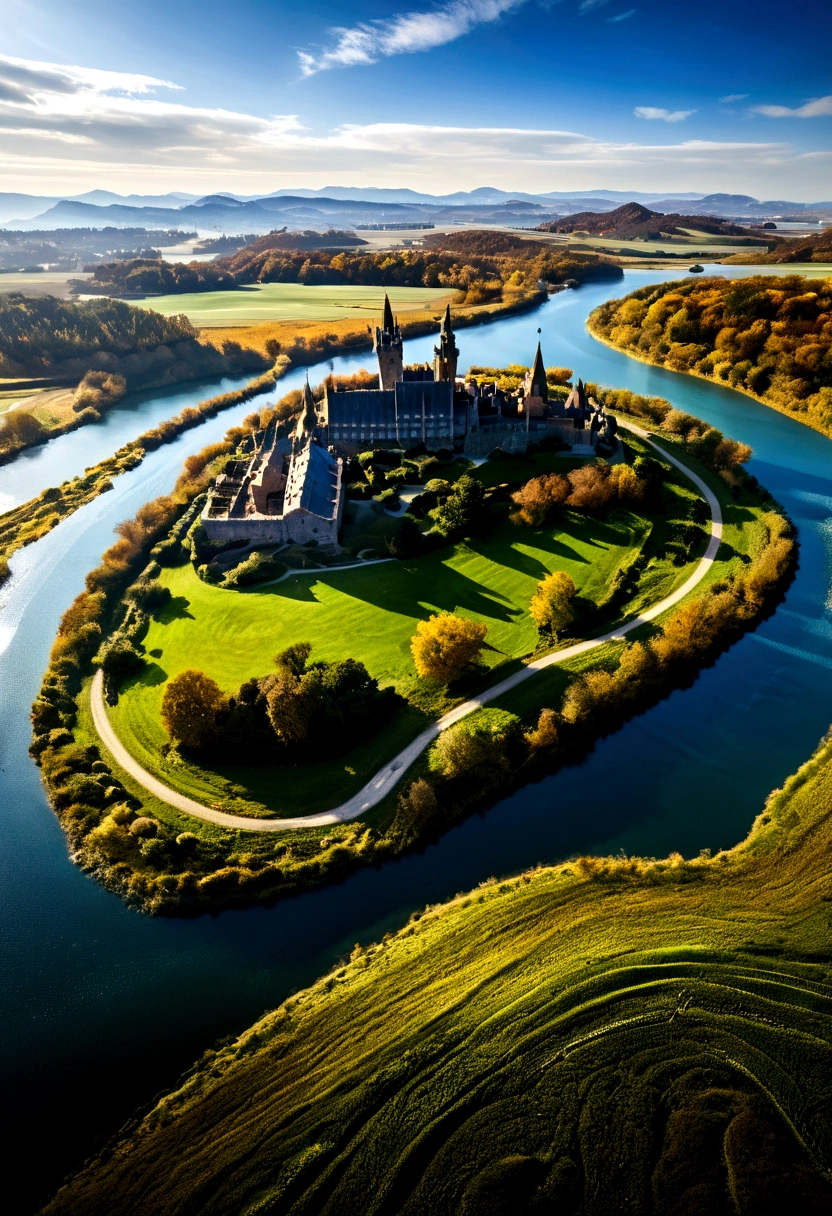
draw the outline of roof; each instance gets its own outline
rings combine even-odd
[[[292,459],[283,510],[286,515],[290,510],[303,509],[324,519],[333,518],[337,512],[338,460],[326,449],[315,441],[311,442]]]
[[[348,424],[393,426],[395,422],[395,392],[391,390],[379,390],[367,389],[342,392],[328,392],[327,397],[328,421],[330,425],[341,426]]]
[[[537,386],[539,396],[546,400],[548,399],[548,388],[545,367],[543,361],[540,342],[538,344],[533,367],[531,371],[530,382],[531,387]]]

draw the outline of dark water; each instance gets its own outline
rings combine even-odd
[[[663,277],[660,272],[635,271],[617,291],[603,285],[560,294],[534,313],[459,333],[463,365],[529,361],[540,325],[546,362],[571,366],[586,379],[660,395],[754,446],[752,470],[785,505],[800,527],[802,548],[799,574],[782,608],[696,682],[600,745],[587,763],[522,791],[450,833],[425,853],[281,905],[190,921],[152,920],[130,911],[74,868],[27,753],[29,706],[37,689],[58,620],[112,536],[113,525],[171,485],[185,455],[209,443],[253,408],[249,403],[180,437],[40,541],[13,558],[14,577],[0,595],[0,1053],[7,1130],[3,1142],[13,1161],[30,1157],[33,1141],[41,1144],[38,1168],[21,1177],[20,1211],[31,1211],[39,1198],[140,1103],[148,1101],[219,1036],[238,1031],[292,990],[311,981],[357,941],[370,941],[402,923],[414,908],[444,899],[486,878],[584,851],[695,852],[741,840],[768,793],[808,756],[831,719],[832,620],[828,607],[832,550],[832,441],[732,391],[639,364],[594,342],[583,329],[586,315],[601,300]],[[146,400],[99,425],[56,440],[25,463],[0,468],[0,491],[24,497],[81,470],[145,428],[212,390],[196,386]],[[428,358],[431,338],[408,343],[408,359]],[[369,355],[334,361],[338,371],[369,364]],[[281,393],[302,382],[298,372],[281,383]]]

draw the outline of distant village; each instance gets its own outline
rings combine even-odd
[[[450,308],[446,309],[432,364],[405,366],[401,331],[386,295],[383,316],[374,336],[379,372],[379,389],[338,390],[327,382],[322,401],[317,404],[307,381],[302,408],[291,436],[279,436],[277,426],[270,427],[249,459],[231,460],[210,493],[201,518],[210,541],[337,544],[346,496],[344,480],[345,460],[372,448],[459,452],[472,459],[483,459],[496,450],[520,454],[548,439],[573,456],[594,456],[599,443],[607,453],[616,449],[617,421],[588,397],[581,380],[565,400],[550,394],[540,343],[520,389],[512,392],[457,376],[459,356]]]

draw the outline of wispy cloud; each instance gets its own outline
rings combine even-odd
[[[279,187],[373,183],[443,192],[486,182],[511,189],[518,180],[537,182],[537,188],[589,189],[594,185],[665,190],[732,190],[739,187],[769,198],[784,174],[806,195],[825,189],[829,174],[828,156],[799,156],[789,143],[690,141],[616,142],[558,129],[447,126],[409,123],[346,124],[310,131],[293,115],[264,116],[222,109],[192,106],[160,97],[170,82],[118,73],[94,74],[86,69],[0,58],[0,83],[9,86],[0,96],[0,176],[6,189],[66,195],[95,186],[126,190],[171,189],[270,191]]]
[[[761,105],[752,107],[753,112],[772,118],[804,118],[823,117],[832,115],[832,94],[806,102],[803,106],[795,108],[775,105]]]
[[[648,106],[636,106],[633,112],[636,116],[643,119],[656,121],[657,120],[669,123],[676,123],[684,120],[696,112],[695,110],[678,110],[672,111],[665,108]]]
[[[638,11],[635,7],[631,9],[606,19],[611,23],[615,23],[623,21],[631,17]]]
[[[719,102],[722,104],[729,104],[741,101],[747,99],[750,94],[744,93],[727,94],[719,98]]]
[[[578,9],[579,13],[583,14],[598,8],[605,7],[611,0],[581,0]]]
[[[468,33],[477,25],[496,21],[506,13],[523,5],[527,0],[452,0],[445,7],[424,12],[410,12],[349,27],[335,27],[329,31],[334,40],[331,45],[318,51],[301,50],[297,52],[302,74],[307,77],[323,70],[372,64],[385,57],[428,50],[451,42]]]

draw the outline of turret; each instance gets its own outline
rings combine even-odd
[[[548,401],[548,388],[545,368],[542,355],[540,342],[538,342],[534,363],[528,381],[528,395],[541,398],[544,402]]]
[[[386,293],[381,327],[375,329],[375,346],[379,367],[379,385],[382,390],[392,390],[397,382],[401,381],[403,368],[403,344],[399,327],[393,315],[388,295]]]
[[[454,334],[452,328],[450,305],[447,305],[440,332],[440,345],[434,348],[434,381],[455,381],[459,351],[456,347]]]
[[[317,406],[307,377],[303,392],[303,398],[301,411],[299,415],[295,433],[296,444],[301,445],[309,441],[319,423]]]

